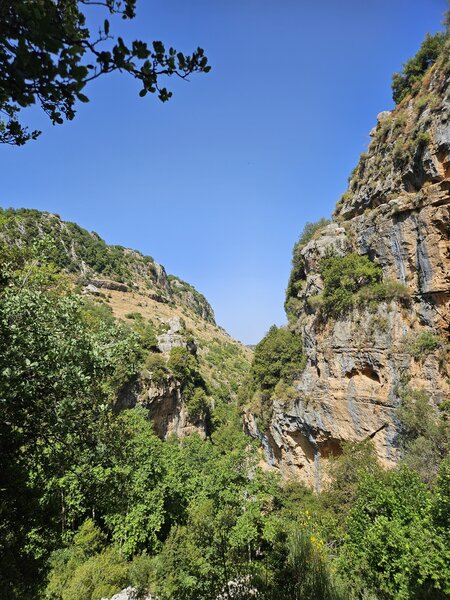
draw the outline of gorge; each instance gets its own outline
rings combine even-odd
[[[0,209],[0,397],[1,409],[0,599],[91,600],[250,600],[357,600],[443,600],[450,597],[449,483],[450,183],[450,41],[447,32],[426,39],[420,51],[428,56],[426,65],[410,82],[407,69],[394,80],[395,109],[379,114],[368,148],[349,177],[349,185],[331,218],[307,224],[294,248],[285,304],[287,325],[272,328],[253,349],[233,339],[216,322],[212,307],[200,292],[137,250],[106,244],[99,235],[48,212],[26,209]]]

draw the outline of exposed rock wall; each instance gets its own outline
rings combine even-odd
[[[166,439],[172,434],[178,437],[183,437],[192,433],[198,433],[201,437],[206,438],[206,427],[203,421],[190,418],[185,400],[183,396],[180,384],[172,377],[168,375],[164,379],[155,381],[149,372],[147,378],[144,373],[132,383],[123,389],[115,406],[116,410],[131,408],[139,404],[148,410],[148,415],[152,422],[156,434],[162,439]]]
[[[302,336],[308,364],[300,379],[294,382],[298,395],[292,402],[273,398],[273,413],[269,428],[265,433],[259,432],[254,414],[246,414],[246,431],[261,440],[267,463],[280,469],[285,475],[299,477],[318,490],[326,477],[326,462],[331,454],[340,454],[344,441],[373,438],[380,461],[389,467],[398,461],[398,426],[396,411],[400,401],[398,392],[402,386],[426,390],[432,403],[438,404],[449,397],[446,347],[418,356],[411,354],[411,342],[425,330],[448,340],[450,316],[449,292],[450,288],[450,102],[448,65],[444,63],[430,70],[424,79],[422,88],[414,98],[406,98],[393,112],[379,114],[377,125],[371,133],[373,140],[350,179],[349,189],[338,204],[332,223],[322,230],[301,250],[302,272],[295,296],[295,317],[291,324]],[[412,299],[407,306],[395,300],[380,303],[374,308],[357,308],[338,318],[324,319],[310,298],[322,292],[323,284],[319,270],[320,260],[331,252],[340,256],[352,251],[366,255],[381,266],[384,279],[394,280],[407,286]]]

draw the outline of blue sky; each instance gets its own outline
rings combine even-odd
[[[211,301],[218,323],[244,343],[257,343],[272,324],[284,324],[283,300],[290,269],[291,249],[306,222],[330,215],[337,200],[346,189],[347,176],[370,141],[368,135],[380,111],[391,108],[390,77],[417,50],[426,32],[439,30],[446,0],[171,0],[140,0],[134,22],[111,21],[111,30],[127,39],[160,39],[187,53],[200,44],[205,50],[213,69],[208,75],[193,76],[190,83],[169,81],[175,97],[164,105],[154,97],[138,98],[139,85],[126,76],[114,75],[93,83],[86,91],[92,102],[80,106],[75,120],[53,128],[34,108],[26,114],[31,125],[43,129],[41,139],[22,148],[0,147],[1,206],[32,207],[53,212],[98,233],[108,242],[136,248],[160,261],[168,270],[196,286]]]

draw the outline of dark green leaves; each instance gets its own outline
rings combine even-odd
[[[38,103],[54,124],[61,124],[65,119],[74,119],[76,101],[87,102],[89,98],[79,92],[87,83],[101,76],[118,70],[130,74],[142,84],[141,97],[158,91],[158,98],[165,103],[173,94],[159,85],[160,77],[175,75],[183,79],[195,72],[208,72],[210,68],[201,48],[189,56],[170,48],[168,55],[162,41],[154,41],[151,49],[145,42],[137,40],[128,45],[120,36],[115,43],[111,43],[110,24],[108,19],[104,19],[103,28],[95,37],[87,27],[82,5],[92,3],[81,0],[69,3],[56,3],[51,0],[24,2],[20,0],[8,0],[0,6],[1,31],[0,36],[0,143],[22,145],[31,139],[36,139],[40,132],[30,132],[20,122],[19,113],[22,109]],[[119,14],[125,19],[135,18],[136,0],[106,0],[104,6],[110,14]]]

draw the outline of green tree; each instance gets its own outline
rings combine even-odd
[[[206,388],[205,382],[199,371],[199,366],[197,358],[190,353],[186,348],[180,346],[171,349],[167,365],[175,378],[180,382],[183,394],[188,403],[193,396],[196,388]]]
[[[427,485],[431,485],[437,475],[441,461],[447,456],[450,439],[450,428],[446,415],[439,412],[430,402],[428,394],[423,390],[404,388],[400,392],[401,402],[397,412],[397,417],[399,421],[399,440],[402,453],[402,462],[416,471]]]
[[[111,72],[118,71],[128,73],[141,84],[140,96],[156,93],[161,101],[167,101],[173,93],[160,85],[161,76],[175,76],[185,79],[193,72],[206,72],[210,70],[203,49],[199,48],[189,56],[170,48],[167,51],[162,41],[155,41],[150,45],[138,39],[127,45],[120,36],[114,44],[109,22],[106,18],[98,33],[94,34],[88,27],[86,8],[90,6],[101,7],[105,12],[105,16],[119,15],[126,20],[135,18],[136,0],[72,0],[60,2],[49,0],[6,0],[0,4],[0,20],[2,24],[0,36],[0,114],[4,117],[0,122],[0,142],[21,145],[32,139],[36,139],[40,132],[36,131],[30,132],[19,120],[19,113],[23,109],[37,103],[48,116],[53,124],[61,124],[64,119],[74,119],[76,101],[89,102],[83,90],[89,82]]]
[[[118,387],[137,370],[139,354],[136,340],[119,326],[106,323],[93,332],[84,318],[82,299],[69,293],[49,265],[40,266],[35,258],[24,258],[20,252],[1,264],[3,288],[0,292],[0,387],[1,410],[0,435],[1,485],[0,558],[5,567],[0,574],[0,589],[5,598],[20,597],[38,581],[38,574],[47,553],[58,544],[67,527],[78,524],[75,519],[84,516],[89,507],[75,476],[77,469],[92,453],[101,423],[106,422]]]
[[[435,63],[444,48],[445,42],[448,36],[448,30],[447,33],[438,33],[434,35],[427,34],[427,35],[416,55],[407,61],[403,66],[402,71],[393,75],[392,84],[393,99],[397,104],[403,100],[407,95],[413,93],[416,88],[431,65]]]
[[[381,475],[382,470],[378,463],[375,448],[372,440],[368,440],[361,442],[348,442],[343,444],[343,451],[341,455],[333,458],[330,462],[328,468],[328,474],[330,477],[330,482],[322,496],[323,505],[327,508],[331,509],[337,516],[341,524],[348,514],[357,499],[359,486],[361,478],[366,474],[374,474]]]
[[[273,325],[265,336],[256,346],[251,370],[253,379],[257,386],[264,390],[273,390],[280,379],[290,382],[301,373],[305,366],[306,360],[303,351],[301,336],[292,333],[288,328],[284,327],[279,328]]]
[[[416,472],[403,468],[380,476],[369,474],[363,476],[360,482],[358,497],[350,513],[347,524],[348,533],[340,555],[340,566],[360,594],[364,594],[364,590],[373,592],[379,599],[406,600],[414,599],[445,600],[450,592],[450,558],[448,545],[441,531],[434,522],[430,494]]]
[[[75,535],[72,543],[66,548],[54,552],[50,559],[51,568],[46,589],[45,598],[49,600],[98,600],[118,592],[127,583],[128,565],[115,547],[106,548],[105,538],[100,530],[91,519],[87,519]]]

